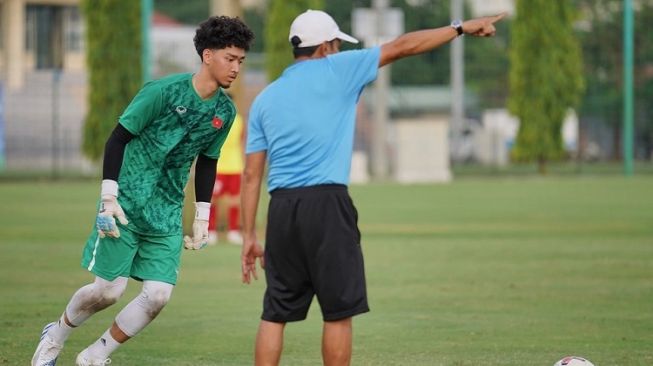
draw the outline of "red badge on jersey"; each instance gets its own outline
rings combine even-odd
[[[214,116],[212,122],[212,126],[217,129],[218,129],[222,128],[223,124],[223,121],[219,118],[216,116]]]

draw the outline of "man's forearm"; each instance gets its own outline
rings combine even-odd
[[[383,44],[381,48],[381,54],[379,62],[379,66],[383,66],[401,58],[427,52],[451,41],[457,37],[458,31],[450,25],[438,28],[416,31],[407,33],[390,42]],[[481,37],[485,37],[494,35],[495,31],[494,23],[504,18],[507,14],[503,13],[495,16],[489,16],[468,20],[462,23],[462,33]]]
[[[253,182],[248,182],[245,180],[242,191],[241,203],[243,226],[243,235],[251,235],[255,233],[256,227],[256,216],[260,193],[260,184],[256,184]]]
[[[247,154],[245,168],[243,174],[243,185],[241,191],[241,202],[243,233],[244,236],[251,236],[255,235],[256,225],[256,215],[260,196],[260,192],[264,166],[265,162],[265,153]]]
[[[455,29],[449,26],[439,28],[415,31],[404,34],[400,36],[396,39],[382,46],[380,67],[402,58],[426,52],[439,47],[449,42],[457,37],[457,33]]]

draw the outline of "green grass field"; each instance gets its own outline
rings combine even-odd
[[[371,312],[356,318],[353,365],[549,365],[566,355],[581,355],[601,366],[653,365],[653,175],[627,179],[616,176],[582,177],[465,178],[448,185],[376,185],[352,187],[351,191],[359,211],[365,256]],[[94,220],[94,204],[100,185],[96,182],[0,183],[0,365],[28,365],[43,324],[58,317],[74,291],[93,277],[79,267],[80,251]],[[154,323],[112,355],[114,365],[250,365],[265,281],[246,286],[239,282],[239,247],[220,245],[198,252],[185,252],[179,283],[168,306]],[[286,327],[286,344],[282,360],[283,365],[320,365],[321,316],[315,303],[307,321]],[[58,364],[71,365],[77,352],[95,340],[108,326],[120,308],[139,291],[139,283],[133,281],[120,303],[94,316],[70,337]]]

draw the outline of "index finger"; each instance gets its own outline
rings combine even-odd
[[[497,15],[491,17],[491,23],[494,23],[502,19],[508,15],[508,13],[506,12],[504,12]]]

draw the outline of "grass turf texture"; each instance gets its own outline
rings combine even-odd
[[[653,365],[653,176],[626,179],[618,177],[562,177],[509,179],[491,178],[465,178],[448,185],[369,185],[350,188],[359,211],[372,312],[354,319],[354,365],[549,365],[566,355],[582,355],[598,365]],[[58,318],[73,291],[93,278],[78,265],[82,247],[92,225],[99,184],[93,182],[34,183],[0,183],[0,330],[0,365],[23,365],[29,362],[43,325]],[[252,353],[264,286],[263,279],[248,287],[239,283],[239,246],[220,245],[197,252],[184,252],[179,283],[170,302],[156,321],[112,355],[115,365],[252,365]],[[315,302],[307,321],[287,325],[282,365],[320,365],[321,315]],[[132,280],[122,301],[92,318],[70,336],[58,364],[72,365],[76,353],[94,341],[110,324],[117,311],[137,294],[140,285]]]

